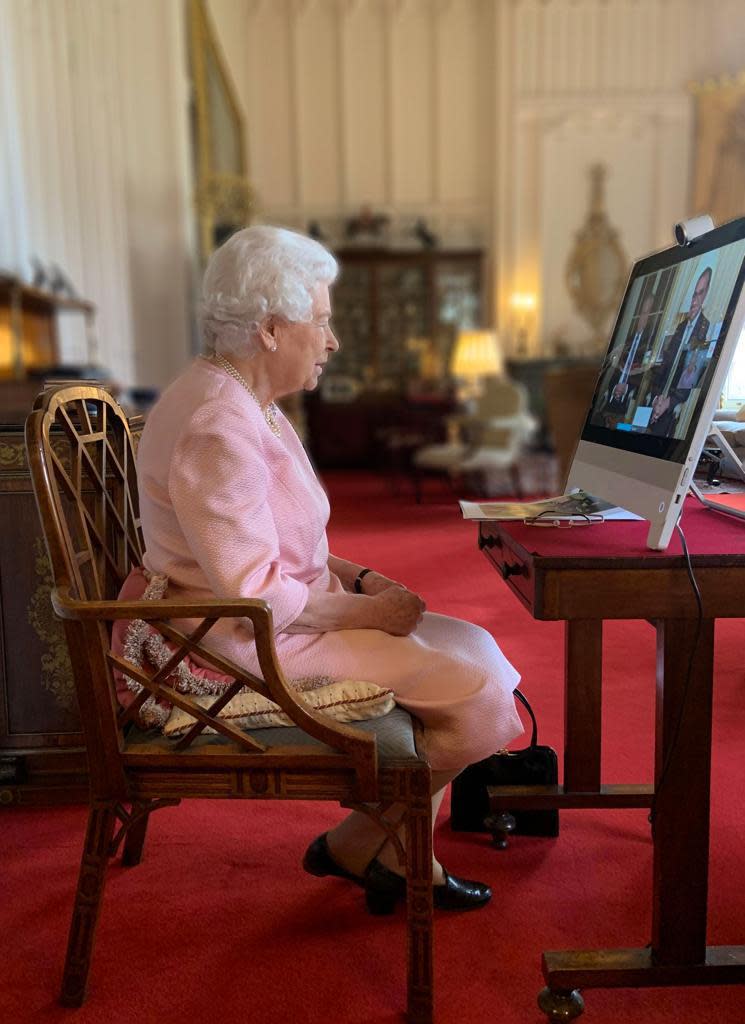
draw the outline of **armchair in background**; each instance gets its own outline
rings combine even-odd
[[[536,421],[528,410],[527,393],[523,387],[505,378],[484,377],[482,392],[472,405],[472,412],[450,418],[451,439],[447,443],[426,445],[413,454],[412,464],[417,502],[421,502],[424,475],[437,474],[444,477],[453,488],[457,480],[476,488],[484,497],[488,492],[494,475],[508,473],[513,491],[519,497],[522,493],[519,462],[522,451],[536,427]]]
[[[707,442],[707,446],[713,445],[718,448],[721,453],[721,462],[718,470],[722,475],[741,479],[745,477],[745,404],[738,409],[721,409],[714,412],[710,433]]]

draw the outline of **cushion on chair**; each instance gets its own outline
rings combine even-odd
[[[382,717],[355,722],[354,728],[376,736],[378,753],[381,760],[418,758],[412,715],[396,704],[393,709]],[[290,728],[267,728],[250,730],[247,734],[269,747],[280,747],[314,746],[328,753],[333,749],[296,727]],[[136,748],[138,753],[148,750],[159,753],[167,753],[173,751],[178,741],[176,737],[167,737],[153,730],[145,731],[133,726],[126,735],[125,752]],[[232,742],[222,735],[202,733],[193,740],[187,751],[194,752],[205,746],[227,745]]]
[[[338,680],[322,676],[290,680],[290,684],[310,706],[338,721],[347,722],[382,716],[389,712],[395,703],[392,691],[370,682],[354,680]],[[151,625],[143,620],[116,620],[112,630],[112,651],[138,667],[151,671],[162,666],[178,646],[167,640]],[[187,655],[166,680],[176,691],[192,695],[201,706],[206,707],[235,680],[231,677],[198,662]],[[218,714],[232,720],[241,728],[295,727],[290,717],[274,702],[245,687]],[[179,736],[194,724],[195,718],[166,701],[151,696],[141,707],[137,723],[144,728],[160,727],[169,735]],[[168,579],[163,576],[151,575],[138,566],[130,572],[121,589],[119,597],[123,600],[159,599],[166,595]],[[117,697],[122,707],[127,707],[141,690],[141,684],[118,669],[114,669]]]
[[[372,683],[349,680],[340,680],[299,694],[310,707],[326,714],[337,721],[350,722],[383,716],[393,709],[395,701],[392,691]],[[272,701],[253,691],[248,690],[239,693],[220,711],[219,716],[246,730],[269,727],[294,727],[295,722]],[[187,711],[174,707],[162,730],[165,736],[180,736],[194,724],[195,720]],[[207,708],[215,698],[205,697],[195,697],[195,703]],[[205,732],[214,732],[208,727]]]
[[[413,465],[420,469],[446,470],[450,468],[457,468],[461,463],[468,449],[466,445],[461,443],[454,443],[450,444],[438,444],[426,445],[415,453],[413,457]]]

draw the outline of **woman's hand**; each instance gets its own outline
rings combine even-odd
[[[366,573],[361,582],[362,593],[371,596],[375,596],[392,587],[406,589],[402,584],[389,578],[374,570]]]
[[[408,636],[414,630],[421,620],[426,607],[424,602],[415,594],[396,584],[387,586],[373,597],[375,623],[371,628],[377,628],[395,636]]]

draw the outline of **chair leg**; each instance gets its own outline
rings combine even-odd
[[[150,816],[150,812],[144,812],[128,830],[125,838],[122,856],[122,865],[129,867],[137,866],[141,862],[144,843]],[[138,811],[141,805],[136,805]]]
[[[105,880],[105,874],[114,830],[117,819],[115,811],[116,804],[112,801],[91,804],[69,936],[60,1001],[63,1006],[80,1007],[85,1000],[91,957]]]
[[[432,1024],[434,1018],[433,999],[433,905],[432,878],[432,837],[430,772],[426,764],[409,771],[409,796],[405,821],[406,835],[407,917],[407,952],[408,966],[407,1019],[410,1024]]]

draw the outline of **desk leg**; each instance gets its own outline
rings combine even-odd
[[[565,629],[565,719],[564,792],[599,792],[601,775],[602,644],[602,620],[568,620]]]
[[[692,664],[691,660],[696,636],[696,622],[690,619],[661,621],[657,624],[656,783],[654,831],[652,929],[652,948],[551,951],[543,954],[543,970],[547,985],[538,1002],[550,1021],[569,1021],[583,1012],[579,988],[602,987],[731,984],[745,984],[745,946],[706,947],[709,831],[714,620],[704,619]]]
[[[695,622],[688,620],[668,620],[657,623],[656,760],[655,767],[656,788],[654,830],[653,909],[652,951],[654,961],[660,965],[702,963],[705,957],[708,871],[714,620],[704,620],[686,692],[686,682],[696,634]],[[659,787],[663,770],[665,774],[663,785]]]

